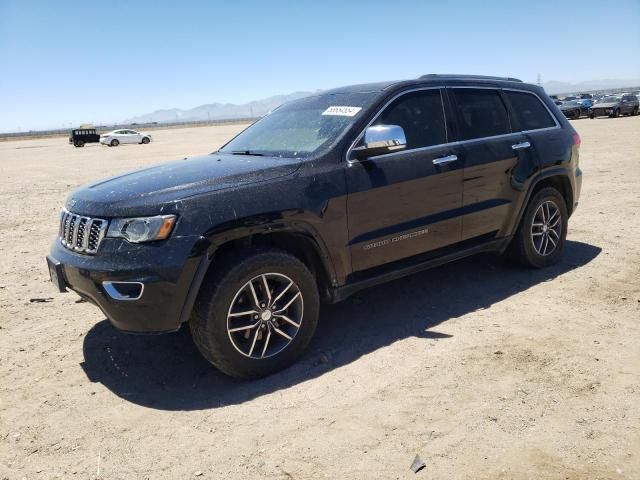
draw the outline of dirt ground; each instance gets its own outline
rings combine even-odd
[[[165,479],[212,478],[237,479],[364,479],[639,479],[640,467],[640,117],[573,121],[582,136],[581,161],[585,180],[579,207],[572,219],[563,263],[543,271],[519,270],[491,256],[478,256],[359,293],[346,302],[323,309],[317,335],[303,359],[287,371],[259,381],[237,382],[218,373],[199,356],[186,330],[165,336],[128,336],[115,331],[96,307],[79,301],[75,293],[57,294],[50,285],[44,259],[57,228],[58,212],[69,190],[84,182],[142,166],[212,151],[241,127],[236,125],[158,131],[152,145],[72,148],[61,138],[0,142],[0,469],[0,479],[44,478]],[[427,466],[416,475],[408,468],[418,453]]]

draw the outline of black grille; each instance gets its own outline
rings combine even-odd
[[[97,253],[100,244],[105,234],[108,223],[107,220],[82,216],[63,210],[61,214],[59,236],[62,245],[69,249],[77,252],[91,255]]]

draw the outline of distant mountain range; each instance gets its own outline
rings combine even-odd
[[[205,104],[191,109],[185,110],[177,108],[159,110],[146,114],[127,119],[124,123],[144,123],[157,122],[161,123],[168,122],[181,122],[215,120],[242,118],[254,118],[263,116],[285,102],[305,97],[314,94],[314,92],[296,92],[286,95],[278,95],[259,100],[254,101],[244,104],[218,103]]]
[[[606,79],[604,80],[593,80],[576,83],[572,83],[557,81],[542,82],[542,86],[548,94],[563,93],[576,93],[594,90],[604,90],[622,88],[640,87],[640,79],[621,80],[611,79]]]
[[[124,124],[157,122],[162,123],[198,121],[261,117],[285,102],[305,97],[320,92],[319,89],[315,92],[297,92],[286,95],[278,95],[254,101],[244,104],[218,103],[205,104],[191,109],[185,110],[177,108],[159,110],[146,114],[127,119]],[[575,93],[593,90],[604,90],[618,88],[636,87],[640,86],[640,79],[622,80],[609,79],[605,80],[596,80],[573,83],[557,81],[549,81],[541,84],[548,94],[563,93]]]

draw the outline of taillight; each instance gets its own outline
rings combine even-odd
[[[580,136],[577,132],[573,134],[573,143],[576,147],[580,147],[581,143],[581,138]]]

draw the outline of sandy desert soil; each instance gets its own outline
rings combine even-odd
[[[572,219],[563,263],[543,271],[515,269],[490,256],[475,257],[366,291],[341,304],[324,308],[317,336],[300,362],[285,372],[260,381],[240,382],[225,378],[200,358],[186,331],[164,336],[126,336],[113,329],[96,307],[78,301],[76,294],[56,294],[50,285],[44,259],[57,227],[58,212],[68,191],[86,181],[166,160],[210,152],[241,127],[237,126],[157,131],[154,144],[109,148],[91,145],[77,150],[59,139],[0,142],[0,479],[147,479],[223,478],[228,479],[382,478],[463,479],[639,479],[640,470],[640,117],[573,121],[582,136],[581,163],[585,176],[580,206]],[[408,469],[416,453],[426,462],[426,468],[415,475]],[[42,304],[29,301],[35,298],[50,299]]]

